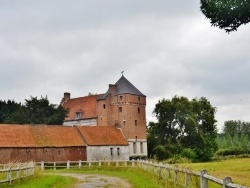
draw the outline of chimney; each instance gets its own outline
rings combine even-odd
[[[64,103],[65,101],[66,103],[69,98],[70,100],[70,93],[66,92],[65,91],[64,96],[61,101],[60,104],[61,105],[65,104]]]
[[[112,96],[116,94],[118,89],[117,90],[117,85],[109,84],[109,90]]]
[[[66,102],[69,98],[70,100],[70,93],[66,92],[64,94],[64,99]]]

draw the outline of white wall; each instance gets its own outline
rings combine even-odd
[[[87,146],[87,161],[104,160],[129,160],[129,147],[127,146]],[[111,149],[109,148],[113,148],[113,155],[111,155]],[[120,151],[118,156],[117,149],[118,148],[119,148],[118,150]]]
[[[145,139],[130,139],[128,140],[129,146],[129,156],[132,157],[139,158],[143,157],[141,158],[147,157],[147,140]]]
[[[95,119],[88,119],[86,120],[77,120],[67,121],[63,122],[63,125],[66,126],[71,126],[75,125],[82,126],[96,126],[97,124],[97,120]]]

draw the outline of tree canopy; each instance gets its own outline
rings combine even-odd
[[[61,125],[67,114],[69,112],[60,105],[58,106],[54,104],[50,104],[49,99],[48,101],[47,97],[42,97],[39,99],[36,97],[31,97],[31,99],[25,99],[25,101],[24,106],[23,104],[8,100],[7,102],[3,101],[0,101],[0,123],[19,124],[47,124],[49,125],[54,124]]]
[[[150,122],[148,126],[148,141],[149,155],[155,156],[159,159],[164,159],[169,158],[175,155],[181,155],[184,157],[190,157],[196,161],[206,161],[210,160],[214,153],[217,149],[216,139],[217,135],[216,123],[215,116],[216,108],[212,106],[206,98],[202,97],[199,99],[195,99],[189,100],[185,97],[180,97],[176,96],[171,99],[173,100],[164,99],[160,100],[155,106],[154,113],[156,115],[158,122]]]
[[[200,4],[201,4],[200,8],[203,14],[209,19],[212,26],[218,27],[221,29],[223,29],[228,33],[235,31],[243,24],[247,24],[250,20],[250,1],[248,0],[200,0]]]

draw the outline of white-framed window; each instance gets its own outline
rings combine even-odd
[[[140,142],[140,149],[141,153],[145,152],[143,150],[143,142]]]
[[[76,116],[75,117],[76,119],[80,119],[82,116],[82,112],[76,112]]]
[[[133,142],[133,153],[136,154],[137,153],[136,142]]]

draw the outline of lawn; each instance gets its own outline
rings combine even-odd
[[[179,164],[179,166],[183,168],[187,167],[191,167],[192,171],[196,171],[198,172],[204,169],[208,171],[208,174],[220,179],[224,179],[226,177],[231,177],[234,183],[241,185],[248,186],[250,187],[250,158],[240,158],[238,159],[232,159],[222,160],[217,162],[197,163],[193,163]]]

